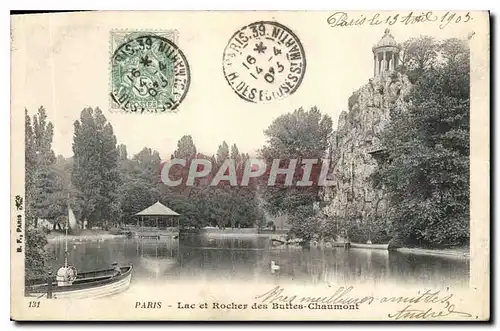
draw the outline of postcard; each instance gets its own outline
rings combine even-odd
[[[490,320],[489,116],[490,28],[488,11],[329,11],[108,11],[11,15],[11,319],[18,321],[194,321],[202,320],[237,321],[367,321]]]

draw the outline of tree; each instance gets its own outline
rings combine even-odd
[[[248,153],[242,153],[241,156],[241,160],[242,164],[246,164],[246,161],[250,159],[250,157]]]
[[[61,206],[64,199],[62,192],[62,178],[57,171],[55,165],[55,155],[52,149],[53,129],[52,123],[47,121],[47,114],[42,106],[33,117],[32,122],[25,109],[25,175],[26,180],[25,184],[26,198],[25,202],[26,214],[26,221],[25,234],[26,238],[25,267],[25,280],[29,281],[46,275],[49,256],[45,248],[47,242],[46,237],[42,230],[37,228],[37,218],[55,219],[63,212]]]
[[[152,185],[156,185],[160,183],[160,172],[161,158],[158,151],[154,150],[150,148],[144,147],[139,153],[133,156],[132,160],[136,166],[137,171],[136,178],[139,177],[152,184]]]
[[[132,215],[149,206],[160,199],[160,174],[161,160],[159,152],[150,148],[144,147],[141,151],[133,156],[131,160],[120,161],[121,185],[119,191],[119,196],[122,215],[121,222],[130,222]]]
[[[406,41],[402,44],[401,61],[399,70],[408,75],[409,79],[413,83],[422,75],[423,71],[429,69],[434,65],[435,65],[438,57],[439,44],[435,41],[433,37],[427,36],[419,36],[421,37],[412,38]]]
[[[290,234],[298,238],[302,239],[304,244],[308,243],[313,239],[318,238],[319,234],[320,226],[320,222],[314,213],[311,206],[305,205],[297,207],[296,211],[292,214],[290,218],[292,226],[290,230]]]
[[[119,192],[122,217],[122,222],[127,223],[131,223],[133,215],[142,210],[150,206],[154,203],[159,200],[159,190],[146,181],[138,179],[125,182],[121,186]]]
[[[120,181],[118,166],[118,152],[116,141],[111,124],[106,119],[99,108],[86,108],[81,112],[80,119],[74,122],[75,127],[73,146],[74,159],[72,173],[72,183],[80,193],[82,204],[81,218],[88,223],[89,227],[96,225],[105,226],[108,221],[118,221],[120,209],[117,191]]]
[[[260,151],[261,156],[266,160],[268,172],[262,178],[262,185],[266,186],[273,159],[281,159],[280,167],[287,167],[291,159],[298,159],[292,186],[283,186],[284,176],[278,176],[276,187],[266,187],[266,206],[272,214],[292,213],[299,206],[312,204],[317,198],[319,190],[318,183],[319,172],[321,168],[321,159],[325,156],[329,146],[329,142],[332,132],[332,119],[327,115],[322,115],[316,107],[312,107],[308,112],[301,108],[277,118],[264,132],[268,139],[267,143]],[[313,167],[310,178],[313,182],[313,186],[296,187],[296,182],[302,179],[303,169],[302,159],[314,159],[318,161]]]
[[[219,145],[216,155],[216,159],[218,166],[222,165],[225,160],[229,158],[230,154],[228,145],[224,140],[221,145]]]
[[[231,148],[231,152],[230,156],[232,160],[233,159],[237,165],[241,162],[241,156],[237,147],[236,144],[233,144]]]
[[[128,155],[126,145],[122,144],[121,143],[118,147],[118,151],[119,159],[120,161],[124,161],[128,159]]]
[[[258,190],[263,190],[266,202],[265,208],[274,215],[289,215],[292,226],[291,233],[307,241],[312,238],[312,231],[318,229],[318,222],[314,215],[313,205],[318,198],[319,194],[318,180],[323,158],[329,148],[329,143],[332,132],[332,119],[327,115],[322,115],[317,107],[312,107],[308,112],[301,108],[291,113],[283,115],[274,120],[270,126],[264,132],[268,139],[266,145],[261,149],[260,153],[267,163],[267,172],[262,177]],[[294,175],[291,186],[284,185],[284,176],[277,176],[275,186],[268,186],[269,172],[274,159],[280,159],[280,168],[288,167],[292,158],[297,160]],[[312,166],[311,174],[308,179],[312,180],[312,185],[299,187],[295,184],[302,179],[305,170],[302,163],[304,159],[316,159],[316,164]]]
[[[32,206],[33,202],[33,196],[35,188],[36,164],[36,152],[34,139],[34,135],[30,117],[29,118],[27,109],[25,109],[25,205],[26,211],[25,215],[27,223],[34,221],[34,211]]]
[[[37,218],[54,220],[58,217],[66,213],[67,200],[63,186],[62,178],[55,168],[55,164],[44,164],[42,163],[38,165],[36,172],[36,181],[34,194],[32,196],[32,204],[36,218],[34,220],[34,226],[37,227]]]
[[[466,41],[456,38],[445,39],[441,44],[440,49],[440,53],[443,57],[448,63],[450,65],[458,65],[459,63],[463,63],[469,59],[470,55],[470,50]]]
[[[189,160],[193,159],[196,155],[197,151],[192,138],[190,135],[184,135],[178,142],[177,144],[177,148],[174,152],[173,157],[179,159],[184,159]]]
[[[384,187],[389,195],[389,208],[388,219],[394,227],[394,235],[408,244],[424,246],[446,246],[467,244],[469,239],[469,97],[469,51],[463,44],[458,44],[456,40],[447,40],[442,44],[443,60],[422,72],[411,94],[409,106],[396,108],[391,111],[391,122],[383,133],[381,139],[386,149],[385,155],[374,175],[374,183],[376,187]]]
[[[36,228],[38,218],[49,219],[54,219],[63,213],[64,205],[64,196],[62,179],[55,166],[56,157],[52,149],[53,129],[52,123],[47,121],[47,117],[46,110],[41,106],[31,122],[26,109],[25,137],[26,155],[25,153],[26,169],[26,211],[27,222]]]

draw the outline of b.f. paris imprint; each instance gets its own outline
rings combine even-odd
[[[261,103],[284,98],[294,93],[300,85],[304,76],[306,67],[306,59],[303,47],[297,36],[287,27],[276,22],[261,21],[250,24],[240,29],[231,37],[223,55],[223,68],[226,79],[230,86],[242,99],[252,102]]]
[[[112,109],[119,109],[129,112],[146,112],[159,113],[172,111],[176,109],[186,96],[190,82],[190,69],[186,58],[180,49],[170,40],[164,37],[150,33],[133,35],[118,46],[113,52],[111,63],[111,87]]]

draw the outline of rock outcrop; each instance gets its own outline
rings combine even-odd
[[[328,219],[341,219],[360,222],[374,215],[383,216],[386,209],[386,204],[383,191],[373,189],[370,177],[378,165],[374,155],[383,149],[380,143],[381,132],[390,120],[390,110],[394,107],[404,105],[410,90],[411,84],[406,76],[394,71],[387,71],[370,79],[368,83],[355,92],[348,100],[349,112],[343,111],[339,118],[337,131],[333,134],[330,156],[330,171],[328,179],[334,181],[335,185],[324,188],[322,192],[323,207],[322,211]]]

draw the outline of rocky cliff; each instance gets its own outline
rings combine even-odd
[[[386,207],[383,191],[373,189],[370,180],[370,176],[377,167],[377,163],[374,157],[383,149],[379,140],[381,132],[390,120],[390,109],[396,106],[404,105],[410,90],[411,84],[405,75],[393,71],[383,73],[370,79],[369,82],[356,91],[348,100],[348,112],[343,111],[339,118],[337,131],[333,133],[330,155],[330,171],[328,179],[334,181],[335,185],[327,187],[322,191],[323,206],[322,211],[328,219],[342,219],[352,222],[362,223],[371,217],[377,215],[383,217]]]

